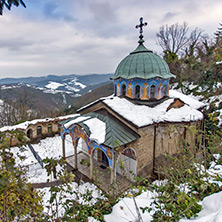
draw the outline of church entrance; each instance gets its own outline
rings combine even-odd
[[[103,151],[102,152],[102,162],[106,165],[108,166],[109,165],[107,156],[105,155]]]

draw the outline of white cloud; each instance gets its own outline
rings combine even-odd
[[[142,15],[148,24],[144,31],[145,43],[147,47],[156,51],[161,51],[159,47],[155,45],[155,35],[158,31],[160,26],[166,24],[181,23],[186,20],[191,28],[198,27],[204,30],[209,34],[213,34],[221,21],[221,12],[222,4],[219,0],[211,1],[205,0],[201,1],[195,0],[191,1],[173,0],[166,1],[160,0],[153,0],[149,1],[145,0],[138,1],[134,0],[114,0],[110,1],[104,0],[83,0],[79,1],[65,0],[57,0],[56,3],[52,0],[26,1],[27,8],[14,8],[9,12],[5,10],[3,17],[0,18],[0,29],[5,33],[0,36],[0,78],[9,76],[14,77],[23,76],[55,74],[65,74],[74,73],[78,74],[95,73],[103,73],[114,72],[116,67],[122,58],[136,48],[138,39],[138,30],[135,30],[135,25],[139,23],[139,19]]]

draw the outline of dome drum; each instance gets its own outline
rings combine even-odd
[[[152,79],[147,80],[141,79],[125,79],[119,78],[114,81],[114,87],[115,95],[118,96],[123,96],[127,97],[131,99],[146,101],[148,100],[151,101],[160,100],[165,97],[169,96],[169,79],[154,78]]]
[[[114,75],[111,79],[114,80],[114,90],[116,96],[123,96],[127,98],[132,100],[134,103],[154,106],[161,102],[169,96],[169,82],[170,78],[176,78],[170,71],[168,64],[158,55],[149,50],[144,46],[144,42],[142,32],[142,27],[146,24],[141,23],[141,24],[135,27],[140,27],[140,37],[139,44],[136,49],[123,59],[118,65]]]

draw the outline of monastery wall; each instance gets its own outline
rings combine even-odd
[[[26,127],[20,128],[19,129],[19,125],[11,126],[14,128],[12,129],[8,129],[6,128],[5,130],[6,134],[6,138],[8,138],[7,145],[10,146],[16,146],[21,144],[21,140],[20,142],[19,139],[11,133],[9,132],[17,130],[24,133],[28,142],[28,140],[32,143],[34,143],[41,139],[48,137],[53,136],[58,133],[59,133],[60,129],[59,130],[58,122],[64,120],[71,118],[70,116],[63,116],[65,117],[60,117],[53,119],[34,120],[33,119],[34,123],[26,123]]]

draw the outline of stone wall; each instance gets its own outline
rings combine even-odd
[[[199,122],[193,122],[189,123],[164,123],[147,126],[148,127],[139,128],[137,133],[142,137],[131,143],[127,144],[127,147],[132,148],[136,151],[137,159],[137,175],[141,175],[145,176],[145,173],[141,171],[147,171],[147,177],[153,167],[153,158],[157,159],[161,155],[165,155],[167,152],[171,155],[180,152],[181,142],[185,140],[189,145],[191,149],[195,146],[195,141],[196,139],[192,132],[187,126],[199,127]],[[124,148],[122,146],[118,152],[118,156]],[[156,134],[156,139],[154,138]]]
[[[58,127],[58,122],[69,118],[63,118],[58,119],[56,118],[53,120],[40,121],[33,124],[28,125],[26,129],[23,129],[17,128],[17,130],[23,132],[27,138],[27,141],[30,141],[31,143],[35,143],[44,138],[53,136],[58,133],[60,132],[59,125]],[[16,146],[21,144],[21,142],[14,136],[10,133],[10,129],[9,131],[5,131],[6,135],[6,136],[9,140],[7,143],[8,146]],[[39,131],[38,129],[39,127]],[[41,131],[40,129],[41,127]]]
[[[49,122],[40,122],[33,125],[29,125],[27,129],[25,131],[26,135],[31,139],[29,140],[34,140],[38,138],[43,138],[47,136],[52,136],[59,132],[57,121],[55,122],[51,121]],[[38,133],[38,127],[41,127],[41,133]],[[30,136],[27,135],[29,131],[31,131]]]

